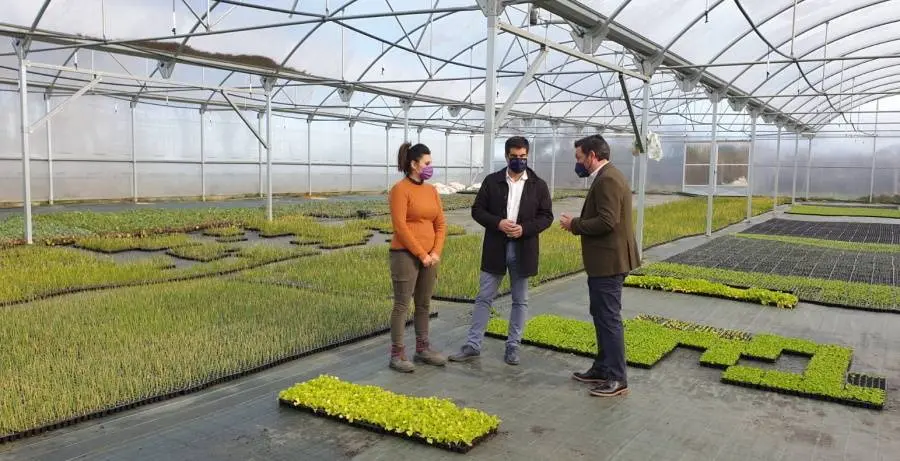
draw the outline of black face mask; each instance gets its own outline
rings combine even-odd
[[[511,158],[508,163],[509,169],[515,173],[521,173],[526,170],[527,164],[527,159],[517,158]]]
[[[581,178],[585,178],[590,176],[590,171],[580,162],[576,162],[575,169],[575,173]]]

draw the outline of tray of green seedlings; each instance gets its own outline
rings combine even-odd
[[[208,262],[225,258],[233,255],[239,251],[239,249],[228,244],[215,242],[204,242],[197,245],[192,245],[172,248],[167,250],[167,254],[181,259],[190,260],[200,262]]]
[[[170,234],[156,235],[145,237],[89,237],[79,238],[74,246],[78,248],[103,253],[111,254],[129,251],[140,251],[155,252],[175,248],[194,245],[198,245],[200,242],[185,234],[178,233],[176,234]]]
[[[799,276],[789,276],[711,268],[664,262],[657,262],[642,267],[631,273],[635,275],[648,275],[667,277],[705,280],[734,287],[749,286],[793,294],[800,300],[827,306],[882,312],[900,313],[900,287],[895,286],[828,280]]]
[[[742,301],[788,309],[794,309],[800,300],[794,294],[775,291],[762,288],[739,288],[702,279],[666,277],[650,275],[629,275],[625,280],[625,286],[680,293],[730,300]]]
[[[461,408],[449,399],[433,397],[420,397],[398,394],[373,385],[364,385],[343,381],[334,376],[322,375],[318,377],[283,390],[279,394],[279,401],[281,405],[379,433],[400,437],[456,452],[466,453],[477,445],[496,433],[501,423],[501,418],[473,408]]]
[[[373,234],[371,230],[359,228],[358,226],[349,225],[331,226],[323,224],[308,216],[283,216],[272,221],[258,220],[250,223],[247,228],[259,232],[260,237],[269,238],[292,236],[297,238],[293,241],[298,244],[317,244],[324,249],[337,249],[351,246],[364,245]]]
[[[640,316],[624,321],[625,331],[626,359],[628,365],[640,368],[651,368],[679,346],[705,351],[700,357],[700,365],[724,369],[721,379],[723,383],[880,410],[886,402],[886,387],[881,380],[859,379],[848,383],[847,374],[851,363],[852,349],[837,345],[816,343],[812,341],[769,334],[755,335],[654,316]],[[593,323],[542,313],[528,321],[523,334],[523,343],[558,351],[592,357],[596,355],[598,349]],[[784,353],[809,357],[809,363],[802,374],[737,365],[742,357],[774,363]],[[495,317],[489,320],[486,336],[505,339],[508,331],[508,321]]]
[[[216,237],[216,240],[221,243],[230,243],[244,241],[248,240],[243,229],[237,226],[227,226],[223,227],[216,227],[205,229],[202,234],[206,236]]]

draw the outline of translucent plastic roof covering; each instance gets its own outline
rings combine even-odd
[[[5,0],[0,15],[0,34],[15,37],[31,33],[29,86],[37,91],[74,92],[97,74],[104,78],[91,91],[127,100],[139,96],[141,102],[191,106],[208,103],[210,110],[230,110],[228,101],[216,88],[229,88],[230,99],[240,108],[259,110],[265,102],[259,74],[279,74],[272,100],[274,110],[302,117],[349,118],[378,123],[403,123],[402,98],[414,100],[408,116],[412,125],[443,129],[478,131],[483,124],[486,35],[485,16],[475,0],[97,0]],[[635,43],[643,43],[665,58],[652,79],[650,103],[651,128],[663,132],[708,132],[712,110],[702,85],[726,87],[730,95],[775,112],[806,130],[838,127],[861,132],[847,112],[900,91],[900,40],[893,31],[900,18],[896,0],[801,0],[586,0],[581,2],[537,0],[536,25],[530,19],[531,2],[508,1],[499,21],[574,49],[571,19],[553,13],[578,8],[596,24],[609,24],[611,30],[593,56],[612,64],[635,70]],[[631,122],[616,73],[552,49],[512,107],[507,126],[522,126],[521,119],[534,118],[631,132]],[[502,32],[496,40],[499,109],[540,53],[539,44]],[[751,118],[722,101],[718,107],[720,133],[748,134]],[[0,82],[17,85],[18,62],[10,42],[0,45]],[[625,78],[636,117],[642,112],[642,81]],[[702,71],[702,84],[685,93],[678,88],[675,74],[692,76]],[[157,59],[178,59],[168,80],[157,67]],[[338,88],[352,88],[354,92],[345,102]],[[124,74],[145,78],[139,82],[117,77]],[[458,114],[448,110],[449,105],[462,107]],[[773,130],[760,122],[759,131]]]

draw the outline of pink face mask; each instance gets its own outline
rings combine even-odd
[[[426,166],[425,166],[419,174],[420,177],[423,181],[427,180],[431,178],[433,174],[433,167],[430,165]]]

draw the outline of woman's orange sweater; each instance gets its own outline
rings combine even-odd
[[[446,223],[440,198],[435,187],[429,184],[415,182],[409,178],[405,178],[394,184],[389,195],[389,203],[394,233],[391,243],[391,249],[400,250],[407,250],[423,261],[427,255],[433,252],[440,258],[446,236]]]

